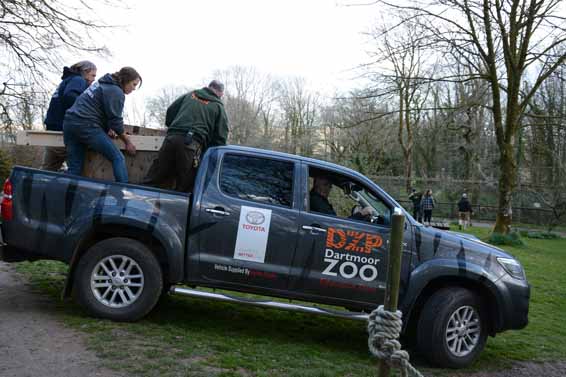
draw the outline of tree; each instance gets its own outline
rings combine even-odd
[[[3,114],[2,120],[9,124],[11,119],[7,115],[13,107],[15,103],[19,103],[25,93],[38,92],[48,71],[60,71],[60,63],[65,52],[72,51],[105,54],[107,50],[93,42],[93,32],[106,26],[87,17],[92,11],[93,3],[82,0],[73,3],[54,0],[11,0],[0,2],[0,49],[2,56],[0,63],[0,75],[3,85],[0,91],[0,110]],[[106,0],[97,1],[106,5]]]
[[[168,107],[180,96],[190,91],[190,89],[184,86],[168,86],[160,89],[157,95],[149,97],[146,101],[146,107],[148,120],[151,125],[162,127],[165,127],[166,112]]]
[[[545,81],[530,103],[530,109],[527,115],[527,123],[524,130],[526,164],[530,167],[532,182],[543,183],[554,188],[561,185],[565,177],[564,162],[566,158],[566,66],[562,65]]]
[[[542,84],[566,59],[566,54],[554,55],[555,48],[564,45],[566,40],[565,17],[559,15],[562,0],[543,1],[539,0],[443,0],[439,1],[430,0],[413,7],[382,2],[397,12],[406,12],[401,16],[401,24],[418,22],[425,32],[422,36],[436,52],[449,53],[474,67],[473,73],[467,77],[447,78],[441,79],[470,80],[484,80],[489,84],[491,100],[491,112],[499,154],[499,169],[498,208],[494,232],[509,233],[512,220],[511,196],[516,186],[517,176],[517,167],[515,149],[519,129],[529,103]],[[528,87],[524,83],[532,77],[533,84]]]
[[[413,168],[414,133],[420,122],[423,114],[422,109],[427,100],[428,95],[429,81],[425,79],[426,73],[424,51],[420,37],[421,31],[416,23],[405,23],[393,32],[387,24],[380,25],[371,35],[377,49],[370,55],[376,60],[369,66],[378,68],[378,74],[371,72],[372,80],[377,83],[377,87],[370,91],[369,95],[386,99],[395,95],[398,106],[398,123],[397,140],[403,152],[405,167],[405,191],[410,193]]]
[[[318,94],[308,91],[305,80],[301,78],[291,78],[280,83],[278,93],[279,105],[282,112],[284,132],[284,150],[293,154],[300,154],[306,156],[312,156],[319,137],[317,133],[319,124],[320,100]]]
[[[259,147],[271,147],[273,140],[274,114],[273,107],[276,96],[276,82],[271,76],[258,72],[254,67],[246,66],[231,66],[225,70],[216,72],[215,76],[222,80],[226,85],[225,102],[226,110],[230,123],[230,143]]]
[[[321,115],[321,125],[325,149],[323,158],[348,166],[366,175],[390,175],[399,173],[403,171],[402,153],[395,147],[397,143],[396,120],[393,116],[383,117],[367,121],[368,114],[384,113],[388,112],[386,106],[380,107],[378,99],[374,98],[363,98],[363,90],[358,90],[343,98],[336,97],[332,104],[322,108]]]

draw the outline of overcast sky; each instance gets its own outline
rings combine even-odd
[[[137,69],[143,77],[143,88],[129,97],[136,102],[154,94],[159,88],[170,85],[202,86],[210,80],[213,71],[235,65],[254,66],[261,72],[281,76],[303,76],[311,86],[325,94],[332,94],[335,88],[343,90],[355,86],[350,80],[356,74],[351,70],[367,60],[368,40],[363,33],[368,31],[377,17],[375,6],[345,6],[355,1],[339,0],[224,0],[205,1],[183,0],[161,0],[157,1],[132,1],[129,11],[105,13],[104,20],[110,24],[129,24],[127,28],[115,30],[108,34],[105,41],[113,55],[110,59],[92,58],[99,67],[99,77],[106,72],[114,72],[122,66],[129,65]]]

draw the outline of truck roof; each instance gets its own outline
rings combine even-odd
[[[258,148],[249,147],[234,145],[227,145],[211,148],[212,149],[216,149],[240,152],[260,154],[268,156],[280,157],[282,158],[298,160],[313,163],[325,167],[342,171],[345,171],[354,175],[361,176],[365,178],[362,174],[352,169],[333,163],[322,160],[311,158],[293,154]]]

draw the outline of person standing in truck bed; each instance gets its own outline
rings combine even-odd
[[[208,86],[198,90],[192,91],[178,98],[167,108],[165,125],[168,129],[165,139],[143,182],[148,185],[164,188],[171,188],[167,185],[174,179],[175,183],[173,188],[177,191],[188,192],[192,191],[200,157],[208,147],[225,145],[229,131],[228,126],[228,120],[221,99],[224,93],[224,84],[214,79]]]
[[[132,67],[123,67],[120,71],[105,75],[81,94],[72,107],[66,112],[63,125],[65,145],[67,149],[68,174],[81,175],[86,154],[87,146],[101,154],[112,163],[114,177],[117,182],[128,183],[128,174],[124,157],[121,151],[114,144],[112,139],[118,137],[124,142],[126,151],[133,156],[137,150],[124,130],[123,115],[125,96],[133,92],[141,83],[142,79],[138,72]]]
[[[64,67],[61,82],[51,98],[44,122],[47,131],[63,131],[63,121],[65,113],[74,103],[77,98],[94,82],[97,72],[97,68],[94,63],[85,60],[74,64],[70,67]],[[46,147],[44,153],[41,169],[45,170],[54,171],[60,170],[66,158],[66,151],[65,147]]]

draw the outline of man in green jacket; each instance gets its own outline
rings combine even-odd
[[[221,98],[224,92],[224,84],[214,79],[207,87],[187,93],[176,100],[167,108],[166,119],[167,134],[156,159],[153,162],[143,182],[145,184],[166,188],[173,188],[178,191],[191,192],[193,187],[200,157],[208,147],[225,145],[228,134],[228,121]]]

